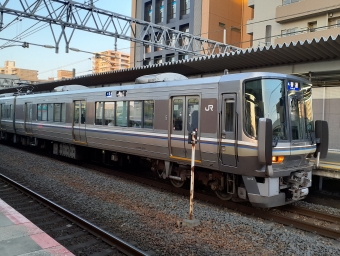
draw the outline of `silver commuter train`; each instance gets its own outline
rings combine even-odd
[[[168,73],[144,76],[136,79],[136,84],[121,86],[90,88],[75,85],[58,87],[54,92],[37,94],[15,95],[0,95],[0,123],[1,139],[9,140],[16,143],[47,148],[53,145],[51,150],[55,154],[75,158],[87,157],[107,163],[120,163],[140,159],[147,163],[162,178],[169,178],[173,185],[179,187],[190,177],[191,146],[188,142],[188,137],[193,130],[197,131],[197,141],[195,154],[196,178],[212,189],[222,200],[248,200],[252,205],[260,207],[272,207],[286,204],[305,198],[311,185],[312,171],[308,160],[312,157],[326,157],[328,148],[328,127],[326,121],[313,121],[311,83],[295,76],[273,73],[263,73],[255,72],[191,79],[178,74]]]

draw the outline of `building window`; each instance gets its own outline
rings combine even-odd
[[[167,33],[166,40],[166,45],[171,46],[176,46],[176,40],[177,34],[174,34],[176,33],[169,31],[171,32]],[[176,28],[172,28],[170,29],[174,29]]]
[[[152,3],[151,1],[146,3],[145,2],[145,7],[144,20],[148,22],[152,22]]]
[[[267,25],[266,27],[265,42],[266,46],[269,46],[271,43],[271,33],[272,27],[271,25]]]
[[[308,32],[315,32],[317,26],[317,22],[315,21],[311,22],[309,22],[308,25]]]
[[[157,43],[163,45],[164,45],[164,38],[162,34],[163,33],[156,33],[155,36],[155,43]],[[156,46],[154,47],[154,51],[161,51],[162,49],[162,47]]]
[[[182,35],[180,39],[179,43],[181,46],[185,46],[189,44],[189,38],[187,36],[183,35]],[[189,24],[185,24],[185,25],[180,26],[179,30],[186,33],[189,33]]]
[[[150,58],[146,58],[148,59],[144,59],[143,62],[143,66],[151,65],[150,64]]]
[[[186,54],[179,54],[178,59],[181,60],[185,60],[189,58],[190,57]]]
[[[184,15],[190,14],[190,0],[181,0],[181,13],[182,17]]]
[[[158,64],[162,63],[162,56],[158,56],[154,58],[154,64]]]
[[[299,0],[283,0],[282,5],[285,5],[297,2],[301,1]]]
[[[298,27],[294,28],[282,30],[281,35],[283,37],[295,35],[298,33],[298,28],[296,28]]]
[[[176,18],[176,1],[174,0],[168,0],[168,9],[167,7],[168,15],[168,22],[172,19]]]
[[[175,61],[175,55],[173,54],[168,54],[170,55],[166,55],[166,62],[171,62]]]
[[[160,23],[164,21],[164,0],[157,0],[156,5],[156,23]]]

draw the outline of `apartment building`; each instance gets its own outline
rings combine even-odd
[[[247,33],[252,37],[253,47],[274,45],[308,40],[319,39],[322,37],[337,36],[340,32],[340,1],[330,0],[272,0],[268,1],[264,0],[248,0],[248,6],[253,9],[253,17],[247,23]]]
[[[132,17],[171,28],[180,31],[189,33],[204,38],[240,47],[246,48],[250,46],[250,36],[246,33],[245,26],[248,19],[251,18],[252,9],[248,5],[247,0],[151,0],[132,0]],[[192,56],[184,53],[180,53],[148,45],[143,45],[131,42],[131,61],[136,66],[155,64],[191,58]],[[147,35],[144,40],[150,40]]]
[[[38,80],[38,71],[36,70],[32,70],[19,68],[15,66],[15,61],[5,61],[4,66],[5,67],[0,67],[0,74],[14,75],[18,77],[19,77],[20,80],[23,80],[31,82],[37,82]]]
[[[57,80],[67,79],[69,78],[73,78],[75,75],[75,70],[70,71],[68,70],[57,70]]]
[[[130,54],[123,52],[115,51],[111,50],[107,50],[96,54],[96,56],[92,58],[93,70],[94,74],[95,73],[107,72],[121,69],[126,69],[130,67]]]

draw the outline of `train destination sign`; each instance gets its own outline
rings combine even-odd
[[[288,90],[293,90],[298,91],[299,89],[299,83],[297,82],[289,81],[287,82]]]
[[[125,97],[126,96],[126,92],[128,91],[124,90],[121,90],[123,91],[117,91],[116,94],[117,97]]]
[[[106,91],[106,97],[112,97],[112,91],[108,91],[107,93]]]

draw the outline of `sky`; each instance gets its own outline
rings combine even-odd
[[[55,49],[51,49],[38,46],[30,45],[29,48],[23,48],[21,43],[13,43],[14,46],[8,47],[1,49],[1,46],[8,45],[6,40],[0,40],[0,67],[4,67],[4,62],[8,60],[15,61],[16,67],[26,69],[38,70],[38,79],[45,79],[52,77],[57,78],[57,70],[71,70],[76,69],[76,76],[86,75],[92,73],[92,60],[93,54],[73,51],[65,52],[65,40],[62,38],[59,45],[59,53],[55,53]],[[55,46],[54,38],[50,28],[47,23],[43,22],[36,24],[38,21],[21,17],[21,20],[15,22],[11,25],[0,32],[0,38],[15,40],[42,45],[46,45]],[[80,30],[75,30],[69,44],[69,47],[88,52],[99,52],[107,50],[114,50],[114,37],[106,36]],[[131,0],[93,0],[95,7],[116,13],[122,14],[131,17]],[[117,39],[117,50],[120,51],[130,53],[130,41]],[[10,0],[7,8],[22,10],[19,6],[20,0]],[[16,16],[4,14],[4,27],[15,19]],[[54,26],[55,36],[59,37],[61,31],[60,26]],[[40,9],[39,15],[47,16],[46,9]],[[71,33],[71,29],[66,29],[66,33],[68,37]],[[32,26],[31,30],[32,34],[24,31]],[[28,0],[27,3],[34,3],[34,0]],[[84,0],[76,0],[80,3],[84,3]],[[0,0],[0,3],[4,4],[4,0]]]

